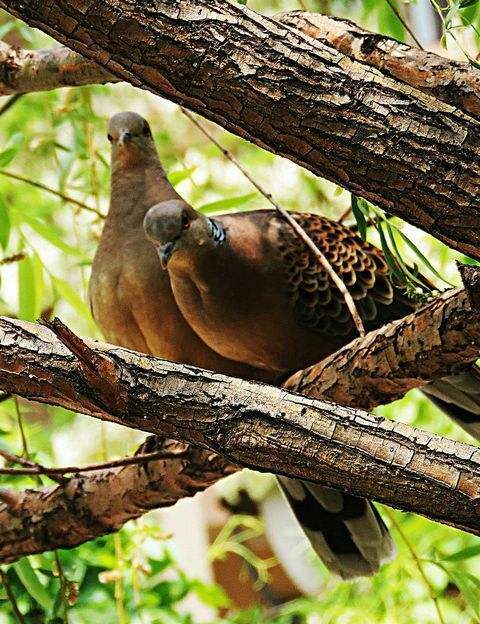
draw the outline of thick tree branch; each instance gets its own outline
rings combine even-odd
[[[475,116],[480,115],[480,73],[467,62],[454,61],[432,52],[413,47],[386,36],[363,29],[351,21],[330,16],[300,11],[277,13],[275,19],[300,31],[334,48],[345,55],[376,68],[386,74]],[[41,50],[19,50],[0,42],[0,96],[48,90],[68,86],[77,86],[120,81],[116,77],[108,73],[104,68],[67,48],[63,47]]]
[[[92,0],[73,4],[67,0],[0,0],[0,7],[54,36],[57,40],[102,65],[116,77],[148,89],[196,111],[257,144],[285,156],[330,179],[433,234],[456,249],[480,259],[480,121],[431,96],[344,55],[333,48],[276,21],[256,14],[241,5],[220,0],[152,0],[142,4],[142,12],[134,0]]]
[[[76,338],[68,350],[46,327],[5,319],[0,322],[0,386],[4,391],[17,393],[28,398],[59,405],[139,429],[174,438],[218,452],[232,463],[314,481],[377,500],[399,508],[417,512],[480,535],[480,450],[372,416],[365,412],[303,397],[282,389],[235,379],[101,344],[85,343]],[[114,403],[110,405],[113,383],[117,390]],[[63,332],[62,340],[68,344],[72,338]],[[472,354],[466,350],[469,362]]]
[[[164,442],[152,436],[139,448],[139,454],[161,450],[183,452],[178,459],[158,460],[147,463],[107,469],[88,475],[78,475],[56,486],[37,490],[26,490],[20,493],[8,491],[9,504],[0,504],[0,562],[5,563],[13,561],[23,556],[57,548],[73,547],[97,537],[116,531],[127,521],[140,516],[152,509],[172,505],[180,498],[191,496],[207,487],[222,477],[234,471],[235,467],[220,457],[210,452],[172,441]]]
[[[155,507],[174,503],[176,499],[201,489],[235,469],[234,465],[224,462],[215,455],[188,447],[185,456],[172,462],[152,461],[146,465],[103,471],[92,476],[79,476],[62,482],[58,487],[41,490],[30,490],[19,495],[9,491],[4,508],[0,507],[0,523],[5,529],[0,538],[0,561],[10,561],[23,555],[60,547],[71,547],[117,529],[125,522]],[[285,385],[312,396],[324,396],[344,404],[368,407],[396,398],[411,387],[424,383],[475,361],[480,351],[479,311],[470,311],[465,290],[448,292],[421,311],[351,344],[324,362],[292,377]],[[58,323],[53,328],[78,356],[83,375],[87,377],[91,392],[111,396],[110,386],[115,384],[116,369],[109,360],[97,359],[85,344]],[[156,441],[151,438],[139,453],[157,451]],[[190,490],[184,489],[186,475],[192,477]],[[169,443],[168,450],[178,450],[178,444]],[[0,352],[4,362],[6,353]],[[115,405],[113,411],[118,411],[119,406]]]

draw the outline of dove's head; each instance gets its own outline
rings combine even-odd
[[[141,164],[152,157],[157,158],[155,145],[152,136],[148,122],[141,116],[133,112],[120,112],[111,117],[108,126],[108,139],[112,147],[112,163],[127,166],[132,166],[136,164]]]
[[[190,254],[224,242],[225,238],[225,233],[222,226],[217,222],[198,213],[183,200],[168,200],[157,204],[148,210],[144,219],[144,229],[146,236],[155,246],[159,255],[162,266],[164,270],[173,254],[180,262],[182,257],[187,262]]]

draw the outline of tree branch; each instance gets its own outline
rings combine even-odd
[[[0,41],[0,95],[19,94],[40,91],[44,91],[66,86],[78,86],[110,82],[118,82],[118,80],[102,67],[67,48],[62,47],[40,50],[19,50]]]
[[[376,68],[381,72],[474,116],[480,115],[480,74],[470,63],[452,60],[431,52],[407,45],[389,37],[363,29],[351,21],[321,14],[293,11],[275,15],[275,18],[334,48],[345,55]]]
[[[469,367],[480,357],[480,308],[472,310],[470,303],[471,293],[461,289],[447,291],[421,310],[368,334],[364,339],[357,339],[321,362],[295,374],[285,382],[284,386],[299,393],[312,397],[327,399],[339,404],[370,409],[378,405],[388,403],[400,398],[412,388],[425,386],[432,381]]]
[[[480,535],[480,451],[473,447],[448,440],[370,415],[358,410],[318,401],[277,388],[227,377],[106,345],[85,342],[56,326],[55,330],[62,338],[63,344],[45,327],[3,318],[0,323],[0,386],[4,391],[17,393],[28,398],[62,406],[94,416],[210,449],[234,464],[311,480],[355,494],[381,501],[395,507],[416,512]],[[478,315],[471,325],[452,302],[457,297],[459,306],[464,304],[464,292],[460,291],[430,305],[439,336],[448,346],[455,330],[462,345],[462,332],[478,345]],[[382,339],[395,343],[395,335],[406,334],[413,321],[410,317],[386,330]],[[454,367],[465,357],[469,363],[474,358],[472,349],[464,348],[452,359]],[[440,374],[431,361],[440,353],[426,344],[431,369]],[[397,347],[412,348],[407,341],[397,340]],[[422,334],[418,342],[417,355],[422,356]],[[428,322],[425,310],[421,313],[424,324]],[[385,353],[378,350],[380,362]],[[443,323],[437,323],[443,313]]]
[[[152,435],[140,448],[138,452],[143,454],[153,452],[182,453],[177,458],[102,470],[89,475],[78,475],[55,486],[38,490],[26,490],[20,493],[8,491],[8,504],[0,504],[0,563],[7,563],[18,559],[23,556],[55,549],[73,547],[100,536],[116,531],[129,520],[139,517],[151,509],[172,505],[180,498],[192,496],[237,468],[211,452],[173,441],[162,441]]]
[[[386,36],[363,29],[351,21],[331,16],[301,11],[290,11],[276,14],[274,18],[280,22],[290,26],[354,59],[367,64],[390,76],[475,116],[480,115],[480,74],[469,63],[452,60],[432,52],[413,47]],[[40,50],[20,50],[0,42],[0,95],[9,95],[49,90],[67,86],[78,86],[120,81],[119,79],[94,62],[64,47]]]
[[[144,3],[141,13],[133,0],[107,0],[73,5],[67,0],[0,0],[0,7],[44,31],[66,45],[103,66],[116,77],[158,93],[197,112],[261,146],[285,156],[424,229],[451,246],[480,259],[480,121],[430,95],[338,52],[335,48],[234,3],[217,0],[154,0]],[[466,82],[473,93],[476,81]],[[456,89],[454,79],[445,90]]]

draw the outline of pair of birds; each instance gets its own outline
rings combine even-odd
[[[90,296],[94,318],[110,342],[145,353],[244,378],[276,383],[287,374],[319,361],[355,337],[355,326],[342,296],[317,261],[284,220],[273,211],[265,210],[207,217],[198,213],[177,194],[166,178],[146,119],[127,111],[110,118],[108,136],[111,146],[111,203],[92,269]],[[280,477],[280,482],[289,503],[318,555],[333,572],[346,579],[375,573],[383,561],[392,558],[395,549],[387,529],[371,502],[316,484]],[[331,263],[352,294],[367,331],[410,313],[415,307],[392,282],[382,251],[363,241],[350,229],[317,215],[294,212],[294,216]],[[480,417],[480,380],[474,368],[428,386],[428,393],[443,410],[475,434]]]

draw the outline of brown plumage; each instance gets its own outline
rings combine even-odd
[[[112,144],[111,203],[93,264],[89,290],[93,316],[109,342],[174,361],[193,364],[212,370],[220,370],[227,374],[264,379],[265,372],[252,370],[250,366],[226,360],[206,346],[193,331],[179,311],[173,296],[168,275],[161,267],[155,250],[146,240],[142,225],[145,214],[152,205],[160,201],[179,199],[178,195],[168,182],[161,166],[148,124],[143,118],[134,113],[120,113],[111,119],[108,133]]]
[[[315,258],[293,232],[289,224],[274,211],[259,211],[217,216],[211,219],[197,213],[183,200],[159,203],[149,210],[144,221],[145,232],[158,251],[162,264],[168,271],[176,303],[188,323],[209,347],[226,358],[249,364],[279,377],[318,361],[335,351],[355,337],[354,324],[342,295]],[[385,525],[370,502],[314,484],[280,477],[279,481],[290,505],[315,550],[329,568],[344,578],[372,574],[394,554],[394,547]],[[353,298],[367,331],[410,313],[416,307],[393,283],[381,251],[360,239],[352,230],[318,215],[294,213],[294,217],[318,246],[347,287]],[[480,385],[477,372],[473,370],[436,382],[425,390],[442,409],[472,434],[477,434],[480,417]]]
[[[164,237],[170,238],[176,211],[180,220],[184,211],[189,224],[180,234],[167,265],[175,299],[184,317],[206,344],[225,357],[244,362],[280,375],[318,361],[356,336],[354,324],[342,295],[315,258],[298,239],[287,222],[274,211],[267,210],[214,216],[213,220],[193,212],[185,203],[176,201],[153,208],[148,214],[146,222],[147,235],[161,244]],[[295,218],[319,247],[344,281],[354,299],[367,331],[412,311],[413,305],[392,285],[385,260],[378,249],[364,242],[349,229],[318,215],[294,213]],[[209,234],[212,222],[224,232],[225,241],[217,243]]]

